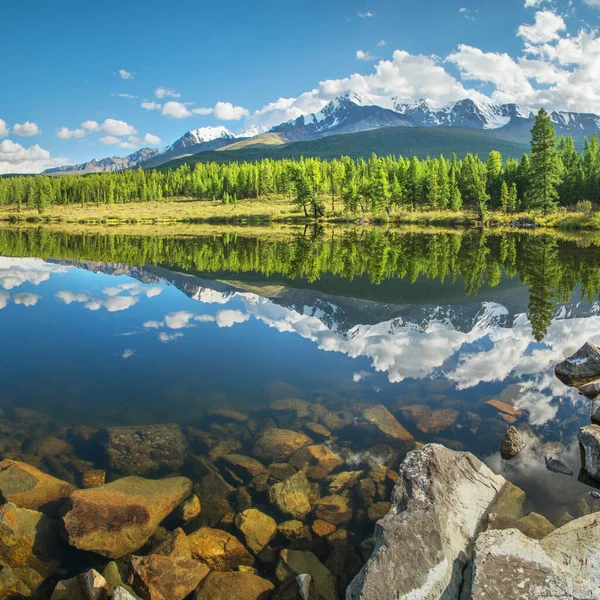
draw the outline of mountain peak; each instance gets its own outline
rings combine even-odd
[[[220,138],[231,139],[235,138],[234,134],[229,131],[225,126],[207,126],[205,127],[199,128],[189,131],[187,135],[195,139],[197,144],[210,141]]]

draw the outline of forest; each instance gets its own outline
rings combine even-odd
[[[597,134],[585,141],[582,152],[578,152],[571,137],[557,137],[548,113],[541,109],[532,130],[531,151],[519,160],[503,158],[497,150],[484,159],[470,153],[460,160],[455,156],[424,159],[374,155],[368,160],[343,157],[327,161],[316,158],[303,158],[299,160],[263,160],[255,162],[207,163],[185,164],[173,170],[135,170],[112,173],[50,177],[42,175],[0,178],[0,206],[14,206],[16,211],[35,208],[41,214],[51,205],[104,205],[167,200],[175,198],[217,200],[225,204],[233,204],[240,200],[255,199],[259,201],[275,196],[288,198],[305,218],[316,219],[334,214],[390,214],[395,210],[447,210],[458,212],[465,208],[477,211],[483,221],[489,209],[510,213],[537,210],[549,213],[560,207],[574,207],[590,213],[600,197],[600,146]]]
[[[336,235],[325,234],[322,229],[309,227],[304,233],[275,237],[228,233],[200,237],[136,236],[113,234],[73,234],[40,228],[20,230],[0,229],[0,256],[37,256],[79,262],[87,260],[134,265],[157,265],[206,277],[218,273],[220,278],[227,279],[227,274],[235,274],[235,280],[243,281],[245,272],[296,280],[295,286],[302,285],[301,281],[311,282],[311,287],[333,294],[347,294],[345,282],[353,282],[353,294],[360,295],[360,277],[374,285],[396,279],[405,279],[413,283],[419,278],[435,279],[460,283],[467,295],[475,295],[484,288],[497,286],[504,280],[517,277],[529,286],[529,317],[535,339],[542,340],[556,310],[555,302],[567,302],[577,290],[578,299],[593,302],[600,294],[600,246],[579,247],[572,243],[560,242],[553,236],[523,233],[495,234],[485,230],[472,230],[466,233],[419,233],[377,229],[343,231]]]

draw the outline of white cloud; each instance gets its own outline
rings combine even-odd
[[[538,44],[545,43],[556,40],[560,38],[559,32],[566,30],[566,25],[563,18],[550,10],[536,12],[534,19],[534,25],[521,25],[518,29],[518,35],[528,42],[534,44]]]
[[[353,373],[353,382],[357,383],[363,380],[368,377],[372,376],[372,373],[368,371],[361,371]]]
[[[194,314],[188,311],[180,311],[173,313],[171,313],[165,317],[165,323],[168,328],[173,329],[182,329],[188,326],[190,320],[194,319]]]
[[[0,291],[0,309],[1,309],[5,308],[8,304],[10,299],[10,295],[6,292],[2,291]]]
[[[125,93],[120,93],[116,95],[119,97],[131,99],[135,99],[136,97],[137,96],[133,95]]]
[[[585,3],[595,8],[600,8],[600,0],[584,0]],[[525,1],[529,1],[531,0],[527,0]]]
[[[77,138],[82,138],[86,135],[86,131],[82,129],[71,130],[66,127],[62,127],[56,132],[56,136],[61,139],[65,140]]]
[[[50,152],[42,148],[36,144],[27,148],[6,138],[0,144],[0,174],[21,173],[38,173],[49,168],[67,164],[68,160],[65,158],[51,158]]]
[[[60,291],[56,293],[56,298],[68,305],[72,303],[84,303],[89,300],[89,296],[83,293],[77,294],[70,291]]]
[[[13,296],[13,302],[18,305],[21,305],[29,307],[31,306],[35,306],[41,298],[41,296],[31,293],[20,293]]]
[[[178,333],[168,334],[164,332],[161,332],[158,337],[158,338],[161,342],[166,343],[174,340],[183,337],[183,333]]]
[[[7,124],[4,120],[0,119],[0,138],[6,137],[8,136],[10,132],[9,128]]]
[[[181,97],[181,94],[177,93],[175,90],[169,89],[162,87],[160,87],[155,90],[155,96],[160,99],[167,97],[177,98]]]
[[[362,50],[357,50],[356,53],[356,59],[360,61],[368,62],[376,60],[377,57],[369,53]]]
[[[231,327],[236,324],[240,324],[249,320],[250,316],[241,312],[240,310],[235,310],[225,309],[217,312],[215,319],[218,326],[222,328],[227,328]]]
[[[137,130],[135,128],[124,121],[120,120],[112,119],[106,119],[101,127],[106,134],[110,136],[120,136],[133,135],[137,134]]]
[[[164,104],[162,108],[162,114],[170,118],[174,118],[181,119],[191,117],[192,113],[186,105],[180,102],[174,101],[169,101]]]
[[[548,0],[525,0],[524,8],[533,8],[538,7],[544,2]]]
[[[200,108],[195,108],[191,110],[192,113],[198,115],[209,115],[214,113],[215,109],[213,108],[206,108],[198,107]]]
[[[382,39],[377,44],[378,47],[382,47],[387,45],[386,41]]]
[[[117,145],[121,142],[120,138],[114,137],[116,136],[107,136],[100,138],[100,140],[103,144],[110,145]]]
[[[374,13],[370,11],[365,11],[367,12],[358,12],[357,15],[361,18],[371,18],[375,16],[375,14]]]
[[[136,352],[136,350],[132,349],[125,349],[122,355],[123,360],[124,359],[127,359],[134,355]]]
[[[100,125],[95,121],[93,120],[89,120],[82,123],[81,127],[86,130],[92,132],[98,131],[100,129]]]
[[[235,106],[229,102],[217,102],[214,108],[214,115],[217,120],[238,120],[245,116],[249,116],[249,112],[246,108],[239,106]]]
[[[120,69],[118,73],[121,78],[121,79],[128,80],[134,79],[134,75],[130,72],[124,69]]]
[[[161,104],[153,101],[145,101],[141,103],[141,107],[145,109],[146,110],[159,110],[163,107],[162,106]]]
[[[0,257],[0,287],[9,290],[20,286],[27,283],[37,286],[46,281],[48,281],[52,273],[64,273],[69,269],[63,266],[50,264],[40,259]]]
[[[42,133],[37,124],[29,121],[22,124],[18,124],[18,123],[13,126],[13,134],[18,136],[27,137],[41,134]]]
[[[159,329],[164,326],[164,322],[162,321],[151,320],[143,323],[143,327],[149,329]]]
[[[151,145],[160,145],[162,141],[161,138],[155,135],[148,133],[143,138],[144,143]]]

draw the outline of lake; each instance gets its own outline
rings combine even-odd
[[[218,230],[210,234],[121,234],[117,231],[70,233],[41,228],[0,229],[0,448],[3,457],[16,458],[78,483],[83,469],[108,469],[108,479],[121,476],[98,449],[77,445],[83,427],[92,436],[105,428],[176,423],[186,429],[190,457],[211,456],[218,463],[215,445],[227,442],[227,450],[249,455],[254,433],[269,422],[295,430],[315,421],[331,430],[330,447],[340,453],[350,468],[397,467],[402,455],[382,444],[372,444],[353,423],[366,406],[384,405],[419,443],[440,442],[452,448],[471,451],[526,492],[533,508],[554,523],[599,509],[587,485],[577,480],[580,464],[577,430],[590,422],[591,402],[556,379],[553,367],[588,340],[600,341],[600,245],[530,232],[518,233],[359,229]],[[499,455],[500,441],[509,422],[519,426],[529,444],[518,458],[504,462]],[[574,478],[547,470],[543,459],[556,454],[576,472]],[[42,440],[53,439],[59,450],[40,450]],[[232,410],[238,420],[227,420],[223,409]],[[381,491],[379,501],[389,500],[389,492]],[[216,526],[227,509],[211,519]],[[360,530],[366,538],[374,523]]]

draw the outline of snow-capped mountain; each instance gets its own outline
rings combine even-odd
[[[291,141],[311,139],[327,135],[355,132],[394,126],[411,125],[410,121],[402,115],[392,110],[368,103],[360,96],[353,92],[347,92],[332,101],[318,113],[302,116],[272,128],[272,132],[283,134],[287,140]]]
[[[238,139],[242,139],[254,137],[262,134],[267,132],[268,128],[262,126],[252,125],[244,130],[236,136]]]
[[[137,167],[163,152],[159,149],[143,148],[125,157],[112,157],[95,160],[79,164],[62,166],[49,169],[43,173],[47,174],[76,173],[95,173],[120,171]]]

